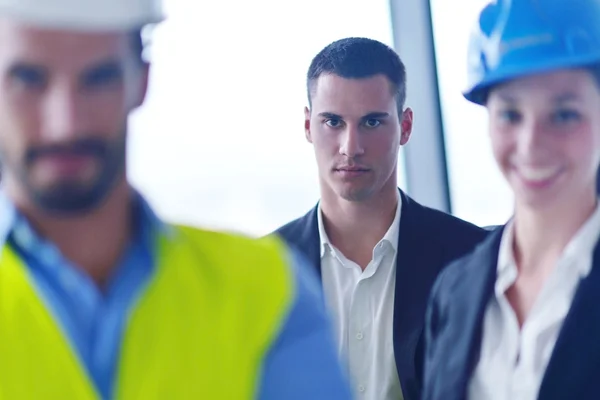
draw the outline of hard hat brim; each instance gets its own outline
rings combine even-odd
[[[0,5],[0,18],[5,18],[42,29],[55,29],[84,32],[129,31],[136,29],[140,29],[148,25],[155,25],[161,23],[166,18],[161,10],[142,10],[141,12],[127,13],[118,13],[113,11],[103,14],[99,12],[94,13],[85,9],[59,10],[49,6],[45,7],[31,8],[24,10],[15,7],[11,7],[4,5]]]
[[[600,52],[596,53],[583,56],[558,59],[548,63],[548,60],[541,60],[541,62],[529,64],[526,68],[522,65],[516,65],[513,67],[504,65],[496,70],[487,72],[485,79],[463,92],[465,99],[476,104],[485,106],[489,92],[493,87],[511,80],[533,75],[551,72],[556,70],[585,68],[596,64],[600,64]]]

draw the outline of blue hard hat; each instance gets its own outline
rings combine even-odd
[[[490,87],[504,81],[530,74],[541,73],[557,69],[589,66],[600,62],[600,0],[498,0],[487,5],[480,14],[479,19],[471,36],[468,52],[468,88],[464,94],[466,99],[478,104],[484,104]]]

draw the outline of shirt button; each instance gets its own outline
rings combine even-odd
[[[363,385],[359,385],[358,389],[361,393],[365,391],[365,387]]]
[[[362,332],[358,332],[356,336],[356,337],[358,340],[362,340],[363,338],[363,334]]]

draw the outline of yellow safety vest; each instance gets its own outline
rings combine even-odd
[[[283,245],[273,238],[255,240],[231,235],[177,227],[172,235],[162,235],[159,241],[157,269],[152,279],[128,314],[119,361],[115,391],[115,399],[196,399],[217,400],[252,399],[257,392],[263,358],[275,339],[292,304],[294,287],[291,271],[286,264]],[[0,262],[0,399],[20,400],[31,399],[91,400],[101,398],[51,312],[35,291],[26,267],[8,246],[3,247]]]

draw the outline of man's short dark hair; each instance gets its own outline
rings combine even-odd
[[[307,88],[309,105],[316,81],[322,74],[332,74],[349,79],[356,79],[367,78],[381,74],[387,77],[395,93],[399,115],[403,110],[406,97],[406,72],[405,67],[397,53],[386,45],[378,41],[366,38],[351,37],[338,40],[328,45],[317,54],[312,61],[307,74]]]

